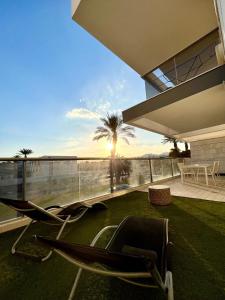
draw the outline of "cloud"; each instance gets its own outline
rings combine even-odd
[[[76,96],[79,100],[78,109],[77,105],[70,111],[66,112],[66,117],[72,119],[83,119],[96,120],[102,117],[106,116],[107,113],[115,113],[122,114],[122,111],[127,108],[138,102],[138,100],[144,97],[144,84],[143,80],[139,78],[137,74],[131,70],[123,67],[123,68],[112,70],[108,73],[104,73],[104,76],[98,75],[88,81],[84,84],[79,92]],[[93,125],[88,122],[85,122],[89,127]]]
[[[85,92],[83,92],[80,101],[86,108],[99,114],[104,116],[108,112],[114,111],[117,112],[121,112],[122,108],[121,106],[123,102],[128,100],[127,93],[126,91],[129,89],[126,84],[126,80],[122,78],[116,79],[99,78],[85,87]]]
[[[120,106],[123,101],[127,100],[126,90],[127,88],[125,79],[121,78],[113,80],[108,80],[105,78],[97,78],[94,83],[92,82],[85,86],[85,93],[84,90],[81,94],[80,103],[81,108],[74,108],[66,113],[65,116],[70,119],[87,119],[91,120],[98,119],[103,116],[105,116],[107,112],[112,112],[121,113],[122,110]]]
[[[66,117],[70,119],[78,119],[76,118],[83,119],[97,119],[101,116],[96,112],[94,112],[89,110],[85,108],[75,108],[66,113]]]

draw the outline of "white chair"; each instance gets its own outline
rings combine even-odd
[[[219,170],[220,162],[218,161],[214,161],[213,166],[208,168],[207,169],[207,176],[212,176],[213,183],[216,185],[216,177],[220,176],[219,175]],[[204,173],[200,168],[197,172],[197,180],[198,182],[199,175],[205,175],[205,171]]]
[[[195,181],[196,179],[194,170],[183,163],[177,163],[181,176],[181,182],[184,183],[184,180],[186,175],[189,176],[189,175],[194,178]]]
[[[215,175],[217,177],[221,176],[220,175],[219,172],[220,166],[220,162],[218,161],[216,161]]]

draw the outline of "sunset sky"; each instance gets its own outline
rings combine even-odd
[[[100,125],[99,118],[109,112],[119,112],[145,99],[144,81],[137,74],[118,58],[75,23],[71,18],[70,0],[43,0],[39,1],[15,0],[1,0],[0,5],[1,44],[0,51],[0,95],[1,107],[0,130],[0,157],[14,156],[20,148],[31,148],[34,152],[34,156],[51,155],[104,156],[108,155],[107,141],[97,142],[92,141],[96,126]],[[160,135],[136,129],[136,138],[128,146],[121,142],[118,146],[118,154],[128,156],[136,156],[148,153],[161,153],[169,150],[173,145],[162,145]]]

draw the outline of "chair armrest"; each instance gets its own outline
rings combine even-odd
[[[46,207],[45,210],[53,209],[56,208],[54,209],[59,208],[63,208],[61,206],[57,205],[53,205]]]

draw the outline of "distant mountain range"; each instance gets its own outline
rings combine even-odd
[[[160,154],[155,154],[151,153],[147,154],[145,154],[141,157],[150,158],[157,158],[164,157],[168,157],[169,153],[168,152],[164,152]]]

